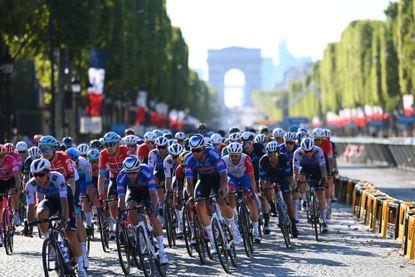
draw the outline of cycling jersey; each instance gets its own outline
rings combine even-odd
[[[23,165],[22,156],[21,157],[20,153],[16,152],[11,153],[9,154],[12,155],[16,160],[17,165],[19,169],[20,172],[21,170]]]
[[[299,145],[297,144],[294,145],[294,147],[293,151],[289,152],[285,144],[285,143],[283,143],[279,145],[279,149],[280,153],[286,154],[291,164],[292,165],[294,154],[294,153],[299,147]]]
[[[0,164],[0,179],[1,181],[5,181],[10,179],[14,177],[14,175],[18,175],[20,172],[16,159],[11,155],[5,155],[3,160]]]
[[[30,166],[33,160],[31,157],[27,157],[23,163],[22,172],[24,174],[25,174],[29,175],[30,173]]]
[[[333,157],[333,158],[337,158],[337,153],[336,144],[334,142],[330,141],[332,149]]]
[[[225,147],[222,148],[221,152],[218,153],[221,153],[221,157],[223,157],[229,154],[227,148],[226,144]]]
[[[118,153],[114,156],[110,156],[108,153],[107,149],[102,150],[100,155],[99,164],[99,173],[104,175],[107,168],[110,172],[110,178],[116,178],[123,167],[123,162],[126,157],[128,157],[128,148],[125,146],[120,145],[119,148]]]
[[[40,193],[46,198],[51,199],[55,199],[59,200],[61,198],[67,198],[68,196],[67,189],[67,185],[65,181],[64,176],[58,172],[50,172],[49,180],[50,178],[49,186],[46,188],[38,184],[35,178],[33,176],[26,184],[25,189],[27,194],[26,196],[27,200],[27,204],[31,205],[35,205],[35,193]]]
[[[163,164],[164,170],[164,174],[166,178],[172,178],[174,175],[176,171],[178,164],[173,158],[171,154],[170,154],[164,159]]]
[[[161,181],[164,181],[165,177],[163,162],[164,160],[159,153],[158,149],[154,149],[150,151],[148,157],[148,165],[153,171],[154,176],[157,180],[158,185]]]
[[[247,154],[251,158],[254,169],[255,179],[257,182],[259,179],[259,162],[262,156],[266,153],[265,148],[262,143],[254,143],[253,145],[253,149],[249,154],[245,149],[243,153]]]
[[[275,167],[271,165],[269,156],[265,155],[261,158],[260,163],[260,178],[265,180],[271,183],[276,183],[280,186],[283,193],[287,193],[290,192],[289,181],[288,183],[288,178],[292,173],[292,171],[288,157],[284,153],[280,153],[278,157],[278,163]]]
[[[209,176],[216,175],[222,172],[227,170],[223,161],[220,157],[218,152],[213,148],[207,147],[204,149],[205,153],[205,157],[203,161],[199,161],[195,159],[193,155],[187,155],[185,158],[185,174],[186,178],[192,178],[194,169],[199,176],[201,178]]]
[[[332,158],[333,157],[332,146],[330,142],[326,139],[322,139],[322,145],[320,147],[323,151],[324,154],[327,155],[328,158]]]
[[[138,151],[138,158],[140,161],[140,163],[148,163],[148,157],[150,150],[147,144],[145,142],[140,145],[139,144]]]
[[[235,165],[232,161],[229,155],[224,156],[223,159],[227,169],[228,176],[232,178],[238,178],[243,177],[246,173],[249,175],[254,175],[254,169],[251,158],[247,155],[246,154],[242,154],[239,162]]]
[[[62,174],[65,178],[65,180],[67,180],[71,178],[76,178],[77,173],[75,173],[74,163],[66,152],[60,151],[56,151],[53,158],[52,157],[51,166],[51,171],[56,171]]]
[[[313,153],[311,157],[309,157],[305,154],[303,149],[301,148],[297,149],[294,154],[294,158],[293,165],[294,171],[297,171],[302,169],[303,168],[311,168],[309,169],[317,168],[319,169],[326,166],[325,157],[324,159],[324,154],[321,148],[317,146],[314,146]]]
[[[86,193],[87,191],[87,186],[92,185],[92,169],[90,164],[85,158],[81,157],[80,156],[77,162],[77,171],[79,175],[80,188],[80,192],[82,193]]]
[[[143,189],[154,190],[156,189],[156,185],[155,181],[154,176],[151,169],[145,164],[141,164],[138,171],[138,175],[135,181],[133,183],[123,169],[117,177],[116,181],[117,185],[117,192],[119,196],[125,196],[127,189]]]

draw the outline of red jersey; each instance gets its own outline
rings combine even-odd
[[[320,147],[323,151],[325,155],[327,155],[328,158],[332,158],[333,156],[332,150],[332,146],[329,140],[325,139],[322,140],[322,145]]]
[[[180,183],[184,183],[185,173],[185,169],[183,165],[179,164],[176,168],[175,175],[176,180]]]
[[[56,151],[53,159],[51,162],[51,171],[56,171],[60,173],[64,176],[66,181],[71,178],[75,178],[75,168],[74,163],[66,152],[60,151]]]
[[[138,158],[140,161],[140,163],[146,163],[147,165],[148,159],[148,155],[150,151],[150,150],[147,144],[144,141],[138,148]]]
[[[20,172],[20,169],[21,171],[23,164],[22,157],[18,152],[14,152],[9,155],[12,155],[16,160],[16,162]]]
[[[99,169],[98,164],[97,164],[92,165],[91,163],[92,172],[92,176],[94,177],[98,177],[98,173]]]
[[[121,170],[123,169],[123,162],[129,155],[129,151],[128,147],[121,145],[119,147],[118,153],[114,156],[110,156],[107,151],[107,149],[102,150],[100,155],[99,164],[99,173],[101,174],[105,174],[106,169],[110,169],[110,178],[116,178]]]

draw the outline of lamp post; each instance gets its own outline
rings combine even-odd
[[[6,48],[3,56],[1,60],[1,81],[3,89],[1,92],[2,99],[1,103],[1,123],[0,136],[2,136],[0,140],[2,142],[6,142],[11,140],[11,133],[12,129],[11,122],[11,94],[10,96],[11,79],[12,73],[13,75],[14,67],[13,60],[9,53],[8,48]]]
[[[73,133],[78,141],[79,138],[79,106],[78,108],[79,102],[79,95],[81,91],[81,84],[78,77],[73,77],[71,81],[71,88],[72,94],[73,108],[74,112],[73,113],[73,124],[74,128]]]

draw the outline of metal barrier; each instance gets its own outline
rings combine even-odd
[[[415,138],[392,138],[386,139],[362,137],[358,138],[340,137],[333,137],[332,141],[336,143],[336,147],[338,154],[343,154],[348,145],[357,145],[365,151],[366,157],[366,161],[374,164],[400,168],[406,170],[415,171]]]

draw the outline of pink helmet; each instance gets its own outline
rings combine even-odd
[[[5,153],[13,153],[15,150],[15,146],[11,143],[6,143],[5,145],[4,143]]]

